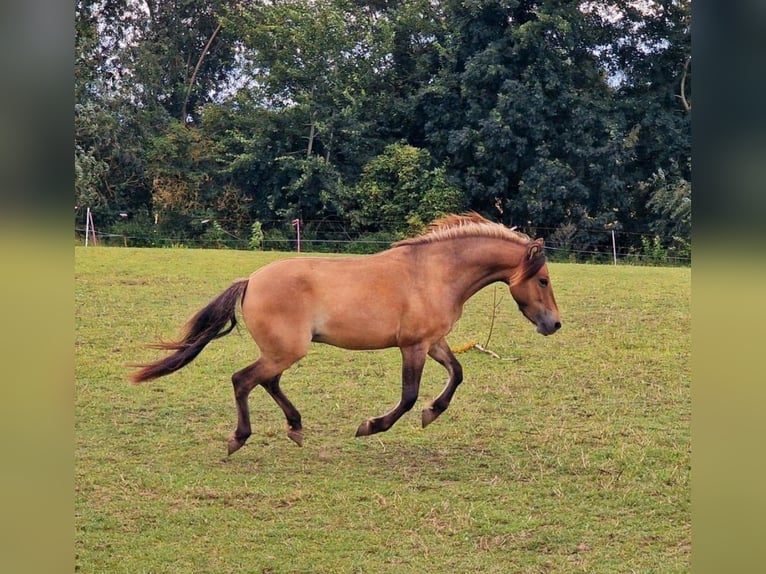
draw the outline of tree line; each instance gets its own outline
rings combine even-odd
[[[691,1],[622,0],[569,2],[557,0],[281,0],[275,3],[240,0],[77,0],[76,9],[75,124],[75,224],[82,228],[87,207],[100,231],[128,238],[133,245],[179,244],[240,247],[279,246],[291,236],[291,221],[302,220],[302,234],[315,248],[365,250],[415,231],[441,213],[471,210],[546,239],[546,244],[568,253],[611,253],[611,230],[618,232],[623,253],[653,252],[688,260],[691,254]]]

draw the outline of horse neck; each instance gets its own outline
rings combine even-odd
[[[499,281],[507,284],[515,269],[521,262],[526,251],[525,246],[507,240],[495,238],[473,238],[467,237],[436,242],[430,245],[441,270],[442,279],[448,286],[457,302],[463,303],[484,287]]]

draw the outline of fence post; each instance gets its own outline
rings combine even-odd
[[[292,226],[296,227],[297,235],[297,252],[301,253],[301,246],[300,225],[300,219],[297,218],[292,221]]]
[[[90,225],[90,209],[88,206],[86,209],[86,218],[85,237],[85,241],[84,245],[87,247],[88,246]]]

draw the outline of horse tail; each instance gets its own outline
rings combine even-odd
[[[192,361],[210,341],[224,336],[231,332],[237,324],[236,309],[243,297],[248,283],[248,279],[241,279],[236,281],[228,288],[192,317],[185,325],[182,336],[179,341],[161,342],[150,345],[150,347],[175,351],[170,355],[153,363],[134,365],[141,368],[130,376],[131,380],[135,383],[151,380],[177,371]]]

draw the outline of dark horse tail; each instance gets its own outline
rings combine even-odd
[[[163,342],[150,345],[155,348],[176,351],[170,355],[155,362],[143,365],[136,365],[141,369],[131,375],[131,380],[135,383],[151,380],[177,371],[192,361],[210,341],[224,336],[231,332],[237,324],[236,313],[237,304],[241,302],[249,279],[240,279],[193,316],[187,323],[184,329],[183,335],[179,341]]]

